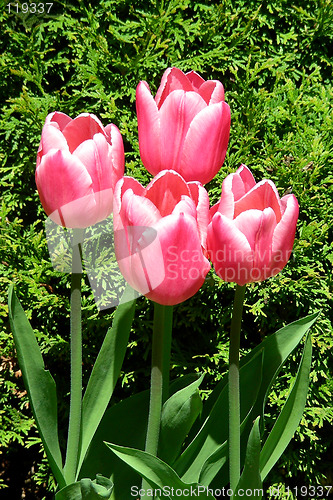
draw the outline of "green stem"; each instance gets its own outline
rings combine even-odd
[[[160,429],[162,405],[168,397],[169,387],[170,355],[171,347],[172,325],[172,306],[164,306],[154,302],[154,318],[153,329],[152,352],[151,379],[148,424],[145,448],[146,452],[151,454],[157,456]],[[149,484],[143,479],[141,488],[145,491],[149,488]],[[145,494],[141,498],[145,498]]]
[[[73,229],[73,240],[71,287],[70,335],[71,361],[70,409],[66,459],[64,470],[66,483],[70,484],[75,481],[76,472],[79,454],[81,425],[82,387],[82,337],[81,314],[81,292],[82,264],[81,245],[83,238],[83,231],[80,229]]]
[[[229,356],[229,459],[230,481],[230,487],[235,494],[240,477],[240,407],[239,384],[239,358],[240,338],[242,315],[243,306],[245,291],[245,286],[241,286],[237,285],[236,288],[233,308],[230,339]]]

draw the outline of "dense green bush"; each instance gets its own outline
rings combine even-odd
[[[101,0],[93,2],[54,2],[48,14],[38,15],[9,12],[4,5],[0,13],[2,32],[0,43],[0,134],[1,194],[0,279],[1,353],[0,376],[0,443],[4,470],[0,472],[0,488],[8,485],[9,498],[16,498],[25,489],[26,498],[51,498],[52,480],[40,451],[40,445],[18,367],[7,315],[7,289],[13,282],[44,353],[46,364],[56,378],[60,392],[60,424],[66,425],[68,412],[69,312],[69,277],[53,270],[49,257],[44,228],[45,215],[40,205],[34,181],[35,158],[43,123],[48,112],[58,109],[73,117],[83,111],[98,114],[105,125],[111,121],[119,127],[124,139],[126,155],[126,173],[145,183],[151,178],[140,163],[135,110],[135,88],[140,79],[148,80],[152,91],[156,91],[163,71],[169,66],[198,71],[207,79],[218,79],[223,82],[232,114],[231,138],[226,159],[221,171],[208,186],[212,205],[219,199],[222,179],[244,162],[249,166],[257,179],[268,176],[275,182],[281,195],[292,190],[301,204],[293,256],[283,272],[264,283],[247,286],[242,353],[246,352],[279,327],[318,309],[323,311],[313,331],[314,360],[312,366],[310,392],[305,413],[295,438],[267,480],[267,486],[286,487],[333,483],[332,470],[332,366],[332,203],[333,187],[332,88],[333,8],[331,0],[274,0],[262,3],[258,0],[216,0],[197,2],[193,0]],[[212,273],[196,296],[175,308],[172,375],[198,370],[206,372],[203,398],[227,369],[229,321],[234,287],[222,282]],[[121,398],[148,386],[152,308],[142,297],[138,302],[131,340],[116,398]],[[83,299],[84,341],[84,377],[88,374],[112,316],[112,311],[98,312],[86,280]],[[285,398],[290,381],[295,375],[296,364],[291,360],[274,386],[267,409],[267,421],[270,426]],[[18,451],[30,447],[35,452],[29,455],[32,482],[10,478],[7,472]]]

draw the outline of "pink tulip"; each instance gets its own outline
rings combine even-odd
[[[270,180],[266,180],[256,183],[252,174],[245,165],[241,165],[237,172],[226,177],[223,181],[221,199],[210,211],[212,219],[208,227],[207,246],[209,255],[217,273],[223,280],[234,282],[240,285],[256,281],[261,281],[275,275],[283,269],[290,257],[294,241],[299,208],[298,203],[294,195],[290,194],[280,198],[274,183]]]
[[[81,114],[74,119],[61,112],[54,112],[47,116],[43,129],[37,156],[37,162],[35,178],[41,202],[46,213],[54,222],[65,227],[76,228],[84,228],[94,224],[108,217],[112,211],[114,185],[124,173],[124,151],[122,139],[118,128],[111,123],[104,128],[96,116],[87,113]]]
[[[230,129],[230,108],[224,101],[224,92],[223,85],[218,81],[206,81],[194,71],[185,74],[177,68],[169,68],[165,72],[155,98],[152,97],[147,83],[143,81],[138,84],[136,95],[140,153],[143,164],[151,174],[155,175],[163,169],[172,169],[181,174],[186,181],[198,181],[204,184],[210,181],[220,169],[224,161],[228,144]]]
[[[209,200],[207,192],[199,182],[186,183],[177,172],[168,170],[159,173],[145,189],[138,181],[130,177],[123,177],[116,185],[114,196],[114,222],[116,255],[121,272],[129,284],[135,289],[152,300],[164,305],[173,305],[184,301],[195,294],[202,285],[211,265],[203,253],[206,246],[207,227],[209,218]]]

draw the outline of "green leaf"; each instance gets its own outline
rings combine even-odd
[[[260,349],[264,348],[263,373],[262,381],[256,404],[253,410],[253,419],[260,415],[262,419],[260,424],[263,425],[263,420],[264,408],[269,391],[277,375],[281,369],[287,358],[296,347],[309,329],[315,322],[320,313],[318,312],[296,321],[284,327],[268,337],[248,354],[241,363],[248,362]]]
[[[228,461],[229,453],[228,442],[226,439],[223,444],[217,448],[218,449],[209,456],[203,465],[200,472],[199,481],[201,484],[210,485],[216,476],[219,475],[220,485],[226,485],[229,480],[229,472]],[[248,412],[241,421],[241,428],[240,428],[242,440],[241,445],[246,437],[244,437],[243,433],[251,413],[252,408],[255,403],[255,399],[252,400],[252,405],[249,406],[250,402],[244,399],[244,395],[241,394],[242,405],[244,408],[248,408]],[[242,383],[240,386],[246,388],[246,378],[244,378],[244,387]],[[260,382],[260,377],[257,381],[257,387],[259,390]],[[253,367],[252,363],[248,368],[250,373]],[[262,363],[262,352],[259,351],[260,358]],[[241,411],[241,416],[244,414]],[[228,389],[226,386],[226,392]],[[244,392],[247,393],[246,389]]]
[[[113,392],[114,388],[119,377],[127,346],[135,309],[135,300],[130,300],[117,306],[111,329],[109,328],[95,363],[83,398],[82,407],[82,441],[78,470],[79,471],[88,448],[93,437],[104,414]],[[127,288],[124,293],[130,293]]]
[[[129,496],[125,491],[128,484],[135,485],[140,485],[140,477],[128,466],[108,449],[103,441],[112,441],[124,446],[129,446],[137,448],[144,448],[146,435],[148,414],[149,398],[149,391],[145,391],[134,395],[108,409],[105,414],[100,424],[92,441],[82,466],[80,473],[80,477],[87,477],[94,478],[97,473],[103,474],[103,476],[110,477],[114,484],[114,495],[117,500],[128,500]]]
[[[44,362],[33,330],[15,293],[12,285],[9,289],[9,294],[8,301],[10,322],[14,338],[18,360],[20,366],[34,416],[52,471],[60,487],[66,486],[65,480],[63,475],[62,460],[58,437],[57,406],[57,402],[56,385],[49,371],[45,370]]]
[[[309,385],[309,378],[311,363],[312,347],[310,334],[306,338],[302,359],[300,363],[297,375],[291,391],[283,407],[281,412],[272,429],[263,447],[260,457],[260,467],[262,481],[267,475],[284,451],[292,438],[298,426],[304,411]]]
[[[288,357],[302,339],[311,326],[313,325],[320,313],[318,312],[298,320],[286,326],[269,336],[240,361],[241,370],[255,356],[263,349],[263,365],[262,378],[257,398],[255,403],[251,411],[248,421],[254,420],[257,416],[261,416],[261,426],[263,426],[264,416],[264,408],[269,391],[277,375]],[[221,473],[217,474],[211,485],[218,487],[225,484],[225,468]],[[244,437],[250,433],[250,429],[248,425],[244,428]],[[219,385],[225,388],[225,382],[222,380]],[[213,393],[213,400],[216,400],[217,395]],[[213,392],[220,390],[218,386]],[[241,441],[241,448],[243,446]]]
[[[199,481],[202,484],[209,485],[218,473],[227,465],[229,456],[228,441],[226,440],[221,446],[207,458],[202,467],[200,472]],[[226,476],[225,485],[228,481],[228,468],[226,471]]]
[[[262,487],[262,483],[260,475],[259,464],[260,454],[261,448],[259,423],[260,417],[258,416],[253,425],[249,437],[246,450],[245,463],[237,488],[234,498],[244,498],[244,491],[249,490],[253,491],[251,497],[261,499],[263,494]]]
[[[172,498],[172,487],[177,493],[177,498],[186,499],[190,496],[194,496],[201,499],[214,498],[207,490],[207,487],[193,483],[186,483],[182,481],[174,470],[167,464],[158,458],[141,450],[118,446],[110,443],[105,444],[120,458],[139,473],[154,489],[164,489],[163,493],[163,497]],[[194,489],[197,494],[192,494]],[[169,487],[170,495],[168,495],[168,489]]]
[[[159,447],[159,457],[170,464],[177,458],[184,440],[200,412],[202,408],[202,401],[198,392],[198,388],[204,377],[202,374],[199,379],[174,394],[167,400],[163,406],[161,420],[161,427]]]
[[[178,474],[186,481],[197,482],[205,480],[205,485],[207,478],[199,476],[207,460],[210,457],[219,450],[225,450],[221,448],[228,438],[228,385],[224,384],[222,390],[206,420],[196,436],[176,462],[174,467]],[[261,381],[262,359],[262,353],[257,351],[257,355],[250,359],[249,363],[240,369],[240,399],[241,422],[245,420],[254,404],[256,400]],[[224,460],[223,456],[216,455],[214,459],[216,458]],[[216,462],[214,462],[214,475],[216,472]],[[211,479],[212,469],[208,474]],[[204,474],[208,473],[208,468]]]
[[[97,475],[95,481],[87,478],[82,479],[78,482],[73,483],[67,486],[58,492],[55,496],[55,500],[108,500],[111,496],[113,488],[113,484],[110,480],[100,475]]]
[[[110,477],[114,484],[113,496],[118,500],[128,500],[128,491],[126,491],[128,484],[140,486],[141,478],[137,473],[114,454],[110,452],[109,448],[105,445],[104,441],[115,442],[120,445],[144,450],[147,428],[149,400],[149,391],[145,391],[134,395],[118,403],[107,410],[95,434],[83,463],[80,473],[80,477],[87,477],[94,478],[97,473],[103,474],[103,476]],[[193,382],[197,380],[197,375],[190,374],[183,377],[180,377],[170,384],[170,393],[172,394]]]

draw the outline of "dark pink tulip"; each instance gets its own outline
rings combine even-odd
[[[207,192],[199,182],[187,183],[176,171],[161,171],[145,188],[137,181],[130,177],[123,177],[116,185],[114,196],[114,222],[116,255],[121,272],[129,284],[135,289],[153,301],[165,305],[173,305],[184,301],[195,294],[202,285],[211,265],[204,255],[209,215],[209,201]]]
[[[221,198],[218,204],[213,207],[210,212],[212,218],[208,227],[207,246],[209,255],[217,273],[223,280],[234,282],[240,285],[252,282],[264,280],[275,275],[283,269],[290,257],[294,241],[299,208],[297,200],[294,195],[290,194],[280,198],[274,183],[270,180],[266,180],[256,183],[251,172],[245,165],[241,165],[237,172],[226,177],[223,182]]]
[[[124,173],[124,151],[122,138],[116,125],[110,124],[104,127],[95,115],[86,113],[80,115],[73,119],[63,113],[55,112],[48,115],[45,122],[37,155],[37,161],[35,179],[41,202],[46,213],[54,222],[65,227],[76,228],[84,228],[94,224],[108,217],[112,211],[114,185]]]
[[[210,181],[220,169],[224,161],[228,144],[230,129],[230,108],[224,101],[224,92],[223,85],[218,81],[206,81],[194,71],[185,74],[177,68],[168,68],[164,74],[155,98],[151,94],[147,83],[143,81],[138,84],[136,95],[140,153],[143,164],[151,174],[155,175],[163,169],[172,169],[181,174],[186,181],[198,181],[204,184]]]

